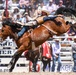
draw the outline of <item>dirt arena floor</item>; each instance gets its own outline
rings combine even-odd
[[[0,72],[0,75],[76,75],[76,73],[72,72],[63,72],[65,73],[61,72],[63,73],[51,72],[34,72],[24,73],[26,72],[21,73],[17,72],[19,73],[14,72],[10,73],[6,72]]]

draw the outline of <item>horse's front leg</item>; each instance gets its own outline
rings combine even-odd
[[[12,58],[9,64],[8,65],[9,73],[10,71],[11,73],[14,68],[15,64],[21,55],[23,53],[18,51],[16,52],[15,53]]]
[[[34,72],[37,72],[36,67],[39,56],[38,54],[37,57],[36,55],[33,62],[33,66]]]

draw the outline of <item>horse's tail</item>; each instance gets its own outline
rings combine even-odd
[[[56,15],[60,14],[64,14],[66,12],[67,13],[68,12],[72,14],[76,17],[76,10],[72,8],[62,7],[60,7],[60,9],[59,7],[55,13]]]

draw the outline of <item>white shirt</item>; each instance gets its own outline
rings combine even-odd
[[[52,51],[53,55],[60,54],[61,48],[61,44],[60,43],[56,43],[56,42],[52,44]]]
[[[57,9],[57,5],[56,4],[52,4],[50,7],[49,3],[46,7],[47,11],[51,13],[50,14],[54,11],[58,10]]]
[[[73,53],[76,53],[76,42],[73,42],[72,45],[72,49]]]
[[[24,24],[26,23],[26,17],[23,17],[21,22]]]

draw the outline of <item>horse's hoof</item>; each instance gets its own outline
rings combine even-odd
[[[9,66],[6,68],[8,68],[8,72],[12,72],[11,67],[11,65],[7,65]]]
[[[6,68],[10,69],[11,67],[11,65],[7,65],[9,66]]]
[[[11,72],[9,68],[7,71],[7,72]]]
[[[12,69],[8,69],[7,73],[8,72],[12,72]]]
[[[36,70],[32,70],[32,72],[38,72]]]

